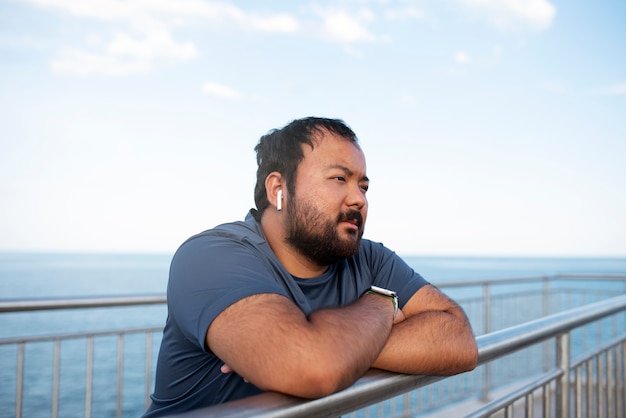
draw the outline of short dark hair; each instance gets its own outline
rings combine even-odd
[[[315,134],[321,134],[325,131],[335,134],[357,145],[359,140],[356,135],[346,123],[339,119],[334,119],[315,117],[307,117],[292,121],[280,129],[275,129],[262,136],[255,148],[258,167],[254,197],[257,210],[254,217],[259,221],[263,212],[269,205],[265,183],[267,176],[273,172],[279,172],[285,179],[289,193],[293,196],[295,189],[295,179],[297,167],[304,157],[303,144],[308,144],[313,150],[314,146],[313,138]]]

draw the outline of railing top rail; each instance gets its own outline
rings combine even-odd
[[[441,288],[448,287],[462,287],[481,286],[487,284],[492,285],[510,284],[532,282],[538,282],[546,280],[557,280],[572,279],[577,280],[594,279],[622,281],[626,281],[626,274],[587,273],[559,273],[557,274],[526,276],[516,276],[501,278],[486,279],[442,281],[434,284]]]
[[[109,330],[76,332],[60,334],[51,334],[23,337],[18,337],[0,338],[0,345],[6,345],[39,342],[45,342],[59,340],[77,339],[91,337],[99,337],[125,334],[123,335],[159,332],[163,330],[163,326],[147,327],[129,328]]]
[[[579,280],[592,279],[613,280],[622,281],[626,280],[626,274],[620,274],[598,273],[594,274],[574,273],[560,273],[553,276],[556,279],[574,279]]]
[[[267,418],[323,416],[338,416],[429,384],[444,378],[435,376],[417,376],[396,374],[379,370],[370,370],[364,377],[345,390],[324,398],[308,401],[277,393],[267,393],[212,407],[199,409],[178,416],[188,418],[198,418],[212,416],[234,417],[247,416]],[[626,294],[552,315],[520,325],[477,337],[479,352],[479,364],[485,363],[495,358],[500,357],[594,321],[621,311],[626,311]]]
[[[380,370],[372,369],[354,384],[348,388],[344,390],[320,399],[306,400],[279,393],[270,392],[219,405],[213,407],[194,410],[177,416],[187,418],[202,418],[218,416],[224,418],[247,417],[278,418],[290,418],[318,416],[339,416],[353,411],[362,407],[380,402],[404,393],[414,388],[424,386],[446,378],[441,376],[422,376],[397,374]]]
[[[496,358],[535,344],[539,342],[553,337],[594,321],[621,311],[626,311],[626,294],[625,294],[551,315],[477,337],[477,342],[479,346],[479,357],[478,364],[482,364]]]
[[[132,295],[130,296],[109,296],[82,298],[34,299],[20,300],[0,300],[0,313],[7,312],[17,312],[47,310],[70,309],[110,307],[156,304],[161,304],[166,302],[166,295]]]

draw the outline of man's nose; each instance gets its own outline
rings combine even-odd
[[[365,192],[360,185],[357,185],[349,188],[350,191],[347,197],[347,202],[348,206],[353,207],[360,209],[364,207],[367,203],[367,199],[365,195]]]

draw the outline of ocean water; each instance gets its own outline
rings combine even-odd
[[[86,254],[0,253],[0,299],[20,299],[165,294],[171,254]],[[559,273],[581,273],[626,274],[626,258],[526,258],[504,257],[403,257],[414,269],[435,285],[447,283],[488,279],[544,276]],[[167,312],[163,305],[122,308],[0,314],[0,338],[46,335],[61,333],[155,326],[163,326]],[[52,344],[34,344],[26,350],[26,380],[24,400],[24,417],[50,417],[51,373]],[[126,367],[124,373],[124,416],[139,416],[143,410],[144,389],[134,382],[140,382],[145,372],[141,350],[133,351],[133,345],[141,346],[142,341],[133,342],[132,338],[126,341],[125,364],[138,364],[134,369]],[[16,354],[14,347],[0,345],[0,417],[14,416]],[[109,370],[94,370],[94,417],[115,415],[115,388],[110,384],[116,380]],[[82,416],[84,405],[84,382],[61,375],[60,417]],[[63,343],[61,359],[63,371],[77,367],[80,376],[86,350],[84,341]],[[108,342],[104,337],[94,354],[96,364],[114,364],[116,345],[115,337],[110,337]],[[154,347],[158,351],[158,340]]]

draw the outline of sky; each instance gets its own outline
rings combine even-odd
[[[254,147],[261,135],[303,116],[342,118],[357,134],[367,159],[370,184],[366,238],[381,242],[403,256],[509,256],[626,257],[626,3],[622,0],[575,1],[539,0],[333,0],[300,1],[116,0],[0,0],[0,251],[173,253],[186,237],[224,222],[241,220],[252,206],[256,166]]]

